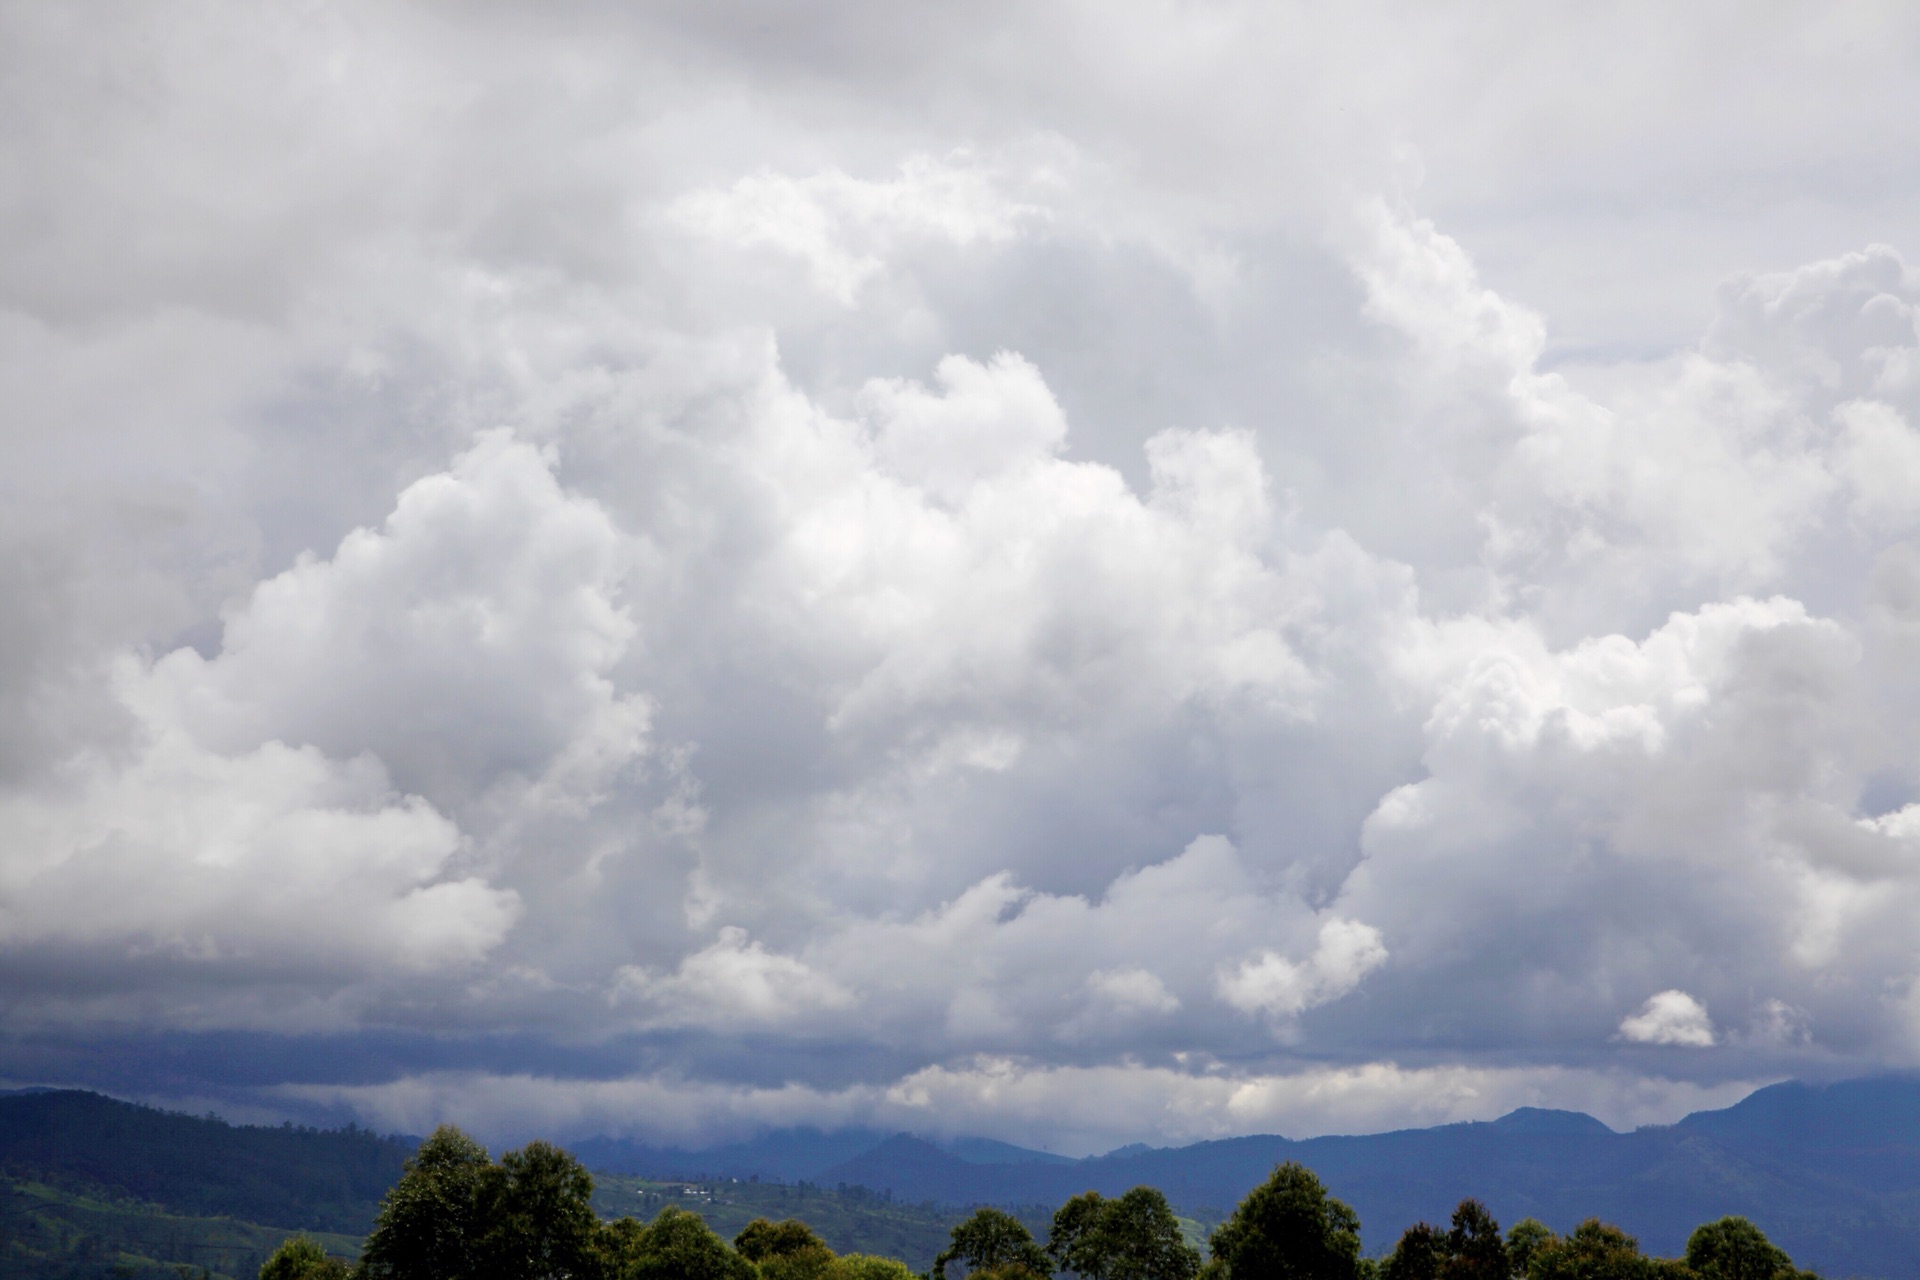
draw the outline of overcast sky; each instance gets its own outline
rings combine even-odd
[[[346,1119],[415,1132],[448,1118],[497,1140],[609,1133],[692,1143],[788,1123],[974,1133],[1074,1152],[1256,1132],[1354,1132],[1567,1105],[1626,1127],[1732,1101],[1757,1084],[1920,1065],[1920,271],[1920,10],[1904,4],[1388,5],[1150,3],[167,4],[0,4],[0,1079],[90,1086],[241,1117]]]

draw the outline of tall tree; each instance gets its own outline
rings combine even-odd
[[[623,1232],[621,1263],[616,1280],[759,1280],[757,1270],[708,1227],[700,1215],[670,1205],[662,1209],[652,1223],[637,1231]]]
[[[1687,1266],[1703,1280],[1795,1280],[1804,1273],[1798,1271],[1785,1251],[1774,1245],[1756,1225],[1743,1217],[1729,1216],[1696,1228],[1687,1241],[1684,1257]]]
[[[1331,1197],[1314,1173],[1294,1161],[1277,1166],[1268,1179],[1249,1194],[1211,1237],[1212,1257],[1224,1266],[1231,1280],[1356,1280],[1360,1273],[1360,1221],[1348,1204]]]
[[[454,1126],[440,1126],[425,1141],[406,1164],[401,1176],[385,1197],[362,1254],[361,1271],[366,1280],[469,1280],[482,1273],[479,1245],[485,1228],[485,1203],[495,1167],[483,1147]]]
[[[1441,1273],[1443,1280],[1507,1280],[1514,1269],[1498,1223],[1480,1201],[1469,1198],[1462,1200],[1453,1213],[1445,1241],[1447,1258]]]
[[[819,1280],[836,1260],[834,1253],[803,1221],[790,1218],[777,1223],[757,1217],[735,1237],[734,1245],[740,1255],[757,1266],[764,1280]]]
[[[1052,1274],[1052,1264],[1047,1254],[1033,1239],[1025,1225],[1011,1215],[993,1208],[982,1208],[952,1229],[949,1246],[934,1259],[930,1275],[936,1280],[946,1280],[946,1265],[956,1261],[963,1263],[967,1276],[989,1271],[999,1276],[1026,1273],[1043,1280]]]
[[[595,1241],[598,1219],[591,1205],[593,1179],[574,1156],[548,1142],[536,1141],[504,1156],[488,1182],[478,1275],[507,1280],[587,1280],[597,1274]]]
[[[1637,1241],[1619,1228],[1595,1219],[1586,1219],[1567,1236],[1544,1242],[1532,1252],[1527,1273],[1528,1280],[1650,1280],[1661,1270],[1640,1253]]]
[[[1528,1217],[1517,1223],[1508,1232],[1506,1238],[1506,1249],[1512,1276],[1529,1276],[1531,1259],[1543,1246],[1558,1238],[1545,1224],[1534,1218]]]
[[[1380,1280],[1441,1280],[1449,1257],[1447,1234],[1431,1223],[1419,1222],[1405,1230],[1393,1250],[1383,1261],[1379,1270]]]
[[[1188,1243],[1164,1195],[1155,1188],[1139,1186],[1112,1200],[1091,1191],[1068,1200],[1055,1214],[1046,1251],[1057,1265],[1089,1280],[1192,1280],[1201,1267],[1201,1254]]]

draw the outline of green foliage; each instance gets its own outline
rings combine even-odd
[[[465,1280],[482,1273],[479,1242],[486,1226],[484,1214],[494,1167],[485,1149],[454,1126],[441,1126],[421,1145],[383,1201],[362,1256],[362,1271],[367,1280]]]
[[[288,1229],[222,1218],[180,1216],[150,1203],[82,1194],[38,1182],[0,1178],[0,1275],[12,1280],[178,1280],[178,1267],[185,1265],[196,1278],[204,1269],[216,1280],[253,1280],[261,1266],[289,1235]],[[360,1246],[355,1237],[321,1233],[315,1237],[334,1256],[356,1257]]]
[[[597,1218],[591,1206],[592,1178],[571,1154],[539,1140],[494,1162],[478,1143],[453,1126],[441,1126],[423,1143],[383,1202],[361,1261],[365,1280],[578,1280],[599,1275],[601,1259]]]
[[[752,1220],[735,1238],[734,1246],[744,1257],[757,1264],[770,1258],[792,1256],[815,1251],[829,1251],[823,1242],[805,1222],[795,1218],[788,1218],[777,1223],[763,1217]]]
[[[1423,1222],[1409,1228],[1379,1268],[1379,1280],[1507,1280],[1512,1272],[1507,1247],[1501,1237],[1498,1224],[1478,1200],[1466,1199],[1457,1206],[1447,1231]]]
[[[1393,1250],[1379,1267],[1380,1280],[1439,1280],[1448,1257],[1446,1233],[1429,1223],[1420,1222],[1406,1229]]]
[[[1230,1280],[1356,1280],[1360,1273],[1360,1222],[1350,1206],[1330,1196],[1317,1176],[1295,1161],[1277,1166],[1266,1182],[1255,1188],[1211,1237],[1213,1259],[1224,1264]]]
[[[835,1260],[835,1255],[803,1221],[791,1218],[775,1223],[759,1217],[749,1224],[735,1239],[735,1247],[743,1257],[756,1264],[764,1280],[821,1280]]]
[[[837,1257],[824,1274],[823,1280],[919,1280],[918,1276],[904,1263],[894,1258],[860,1254],[848,1254]]]
[[[1012,1215],[994,1208],[982,1208],[952,1228],[949,1246],[934,1259],[930,1274],[937,1280],[945,1280],[947,1264],[956,1261],[964,1263],[966,1276],[982,1276],[987,1280],[1015,1280],[1019,1277],[1038,1277],[1042,1280],[1052,1274],[1052,1262],[1045,1251],[1035,1242],[1027,1227]]]
[[[963,1215],[931,1205],[903,1203],[859,1187],[828,1188],[807,1184],[756,1183],[730,1180],[664,1183],[623,1175],[596,1175],[595,1208],[605,1218],[629,1215],[646,1220],[670,1202],[694,1209],[723,1237],[733,1237],[757,1219],[803,1219],[828,1247],[843,1255],[858,1254],[900,1258],[914,1271],[924,1271],[949,1241],[950,1228]],[[1043,1211],[1021,1210],[1018,1214],[1032,1226],[1046,1222]]]
[[[409,1145],[356,1128],[326,1131],[292,1126],[243,1126],[139,1106],[83,1091],[55,1091],[0,1098],[0,1171],[100,1202],[133,1199],[190,1218],[232,1217],[247,1222],[322,1233],[359,1235],[368,1230],[382,1195],[400,1173]]]
[[[1529,1280],[1649,1280],[1660,1273],[1652,1261],[1641,1254],[1636,1240],[1616,1227],[1591,1218],[1584,1221],[1568,1236],[1544,1242],[1533,1251],[1526,1274]]]
[[[508,1153],[485,1179],[482,1209],[484,1226],[480,1239],[480,1258],[486,1273],[507,1280],[578,1280],[596,1275],[594,1244],[598,1222],[591,1205],[592,1178],[572,1155],[548,1143],[536,1140],[518,1151]]]
[[[1809,1273],[1799,1271],[1785,1251],[1772,1244],[1759,1228],[1743,1217],[1729,1216],[1696,1228],[1687,1241],[1684,1257],[1687,1267],[1702,1280],[1798,1280]]]
[[[1512,1275],[1529,1276],[1532,1257],[1545,1245],[1557,1238],[1553,1232],[1537,1219],[1528,1217],[1515,1224],[1507,1233],[1506,1246]]]
[[[614,1280],[758,1280],[758,1270],[709,1228],[699,1215],[670,1205],[633,1238],[632,1246]]]
[[[349,1272],[345,1263],[330,1256],[319,1242],[304,1236],[288,1237],[261,1267],[258,1273],[258,1280],[347,1280]]]
[[[1444,1280],[1507,1280],[1514,1267],[1497,1222],[1480,1201],[1470,1198],[1461,1201],[1452,1216],[1446,1240],[1448,1260],[1443,1272]]]
[[[1066,1201],[1054,1216],[1046,1252],[1059,1267],[1091,1280],[1194,1280],[1201,1267],[1201,1254],[1186,1242],[1179,1222],[1161,1191],[1141,1185],[1112,1200],[1091,1191]]]

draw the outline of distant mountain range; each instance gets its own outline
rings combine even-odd
[[[1460,1198],[1478,1196],[1505,1225],[1531,1215],[1562,1231],[1593,1215],[1627,1228],[1651,1253],[1676,1254],[1693,1226],[1734,1212],[1753,1219],[1802,1264],[1833,1278],[1920,1275],[1920,1078],[1884,1077],[1828,1085],[1784,1084],[1760,1090],[1732,1108],[1693,1114],[1675,1124],[1616,1133],[1586,1114],[1528,1108],[1491,1121],[1370,1135],[1298,1140],[1259,1135],[1164,1149],[1131,1146],[1081,1161],[985,1139],[930,1140],[875,1130],[786,1130],[703,1150],[663,1148],[606,1138],[568,1144],[591,1168],[658,1178],[721,1178],[860,1187],[909,1203],[1051,1206],[1089,1188],[1114,1195],[1140,1183],[1159,1187],[1181,1209],[1207,1220],[1231,1208],[1279,1162],[1296,1159],[1315,1170],[1363,1219],[1367,1250],[1377,1254],[1415,1220],[1443,1221]],[[153,1110],[74,1090],[0,1095],[0,1172],[15,1188],[41,1183],[124,1196],[185,1213],[357,1234],[364,1231],[412,1142],[361,1132],[242,1126]]]
[[[1791,1082],[1762,1089],[1729,1109],[1692,1114],[1676,1124],[1616,1133],[1586,1114],[1523,1108],[1498,1120],[1370,1135],[1292,1140],[1274,1136],[1243,1137],[1162,1150],[1135,1146],[1076,1161],[1004,1144],[938,1143],[903,1134],[790,1130],[707,1151],[660,1151],[618,1142],[576,1144],[589,1163],[636,1173],[761,1177],[863,1186],[905,1200],[955,1204],[1055,1204],[1089,1188],[1113,1195],[1139,1184],[1155,1185],[1188,1211],[1228,1210],[1279,1161],[1298,1160],[1313,1169],[1361,1215],[1368,1251],[1387,1249],[1405,1226],[1422,1219],[1443,1222],[1461,1197],[1480,1197],[1504,1224],[1532,1215],[1561,1231],[1592,1215],[1623,1226],[1653,1252],[1677,1255],[1692,1227],[1730,1213],[1751,1217],[1802,1264],[1831,1277],[1920,1275],[1920,1079],[1885,1077],[1818,1086]]]

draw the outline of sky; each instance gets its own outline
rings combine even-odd
[[[842,3],[8,3],[0,8],[0,1082],[78,1085],[234,1118],[470,1128],[491,1141],[612,1135],[694,1145],[796,1124],[980,1135],[1074,1153],[1242,1134],[1362,1132],[1569,1106],[1625,1128],[1732,1102],[1759,1084],[1920,1067],[1920,270],[1920,9],[1898,4]]]

